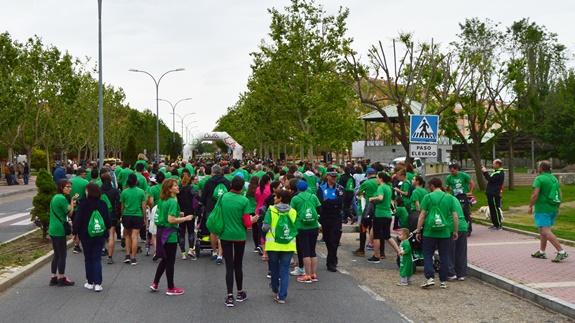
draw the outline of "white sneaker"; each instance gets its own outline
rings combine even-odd
[[[428,288],[435,285],[434,278],[430,278],[426,280],[421,286],[421,288]]]
[[[183,252],[181,254],[181,258],[182,260],[186,260],[187,259],[186,254],[187,253]]]
[[[87,281],[84,285],[84,289],[85,288],[89,290],[93,290],[94,289],[94,285],[93,284],[89,284]]]
[[[97,292],[101,292],[103,289],[104,288],[100,285],[96,284],[95,286],[94,284],[94,291]]]
[[[295,276],[300,276],[305,274],[305,271],[302,269],[298,267],[296,267],[291,273],[290,271],[290,275]]]

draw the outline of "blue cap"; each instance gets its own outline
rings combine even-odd
[[[299,191],[306,191],[308,189],[308,185],[305,181],[301,180],[299,182],[298,180],[297,189]]]
[[[370,175],[371,174],[375,174],[376,172],[376,170],[375,169],[370,167],[370,168],[367,169],[366,174]]]
[[[244,176],[245,175],[241,172],[237,172],[239,173],[236,173],[234,177],[239,177],[243,179],[245,179]]]

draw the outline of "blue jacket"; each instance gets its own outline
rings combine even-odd
[[[320,185],[317,194],[318,198],[321,202],[320,213],[321,219],[337,217],[339,219],[341,219],[341,213],[343,209],[344,193],[344,187],[336,183],[335,185],[330,187],[327,182]]]

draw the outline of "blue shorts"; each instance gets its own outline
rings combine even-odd
[[[534,215],[535,225],[540,228],[543,227],[552,227],[555,223],[556,218],[557,216],[557,212],[552,212],[550,213],[535,213]]]

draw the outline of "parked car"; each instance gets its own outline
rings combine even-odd
[[[422,174],[424,173],[424,165],[421,159],[419,158],[414,158],[412,163],[417,173]],[[390,164],[392,168],[395,168],[398,163],[401,162],[405,162],[406,158],[407,157],[397,157],[399,158],[395,158]]]

